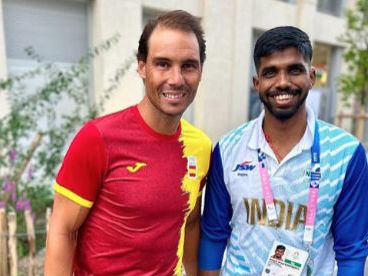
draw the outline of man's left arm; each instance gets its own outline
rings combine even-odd
[[[199,196],[196,203],[195,207],[192,211],[187,220],[185,231],[184,251],[183,258],[183,263],[185,270],[187,276],[196,276],[198,273],[198,253],[199,249],[200,227],[201,200],[202,196]]]
[[[334,208],[334,215],[332,225],[332,231],[334,238],[334,249],[336,254],[336,258],[338,266],[338,276],[363,276],[365,260],[368,253],[368,167],[365,152],[362,145],[359,144],[348,165],[342,189]]]

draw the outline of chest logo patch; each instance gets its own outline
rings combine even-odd
[[[233,171],[233,172],[240,171],[251,171],[257,166],[252,164],[252,161],[245,161],[241,163],[236,165],[236,166]]]
[[[188,156],[187,161],[187,169],[189,178],[194,179],[197,177],[197,160],[195,156]]]
[[[141,169],[143,167],[147,166],[147,164],[142,162],[136,162],[134,166],[127,166],[127,170],[132,173],[134,173]]]

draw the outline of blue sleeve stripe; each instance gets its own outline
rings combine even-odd
[[[244,265],[239,263],[234,263],[233,259],[231,258],[229,258],[225,261],[228,261],[231,265],[233,267],[237,267],[237,268],[247,272],[250,272],[250,270],[249,266]]]
[[[368,168],[367,161],[363,147],[360,143],[354,153],[348,165],[342,189],[334,208],[334,213],[332,225],[332,231],[334,238],[334,248],[336,255],[336,260],[340,261],[347,260],[358,259],[368,255],[368,202],[367,198],[368,182]]]
[[[230,196],[224,182],[223,169],[219,145],[217,144],[214,149],[212,159],[208,180],[205,193],[205,202],[203,214],[201,220],[201,231],[200,254],[200,267],[204,269],[219,269],[221,266],[223,254],[229,237],[231,233],[230,221],[232,216],[232,209],[230,200]]]

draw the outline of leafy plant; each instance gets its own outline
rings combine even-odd
[[[339,80],[339,89],[343,94],[343,99],[345,102],[353,96],[353,100],[358,104],[359,111],[354,114],[355,119],[353,123],[355,129],[354,133],[359,139],[363,140],[364,136],[364,129],[365,107],[368,102],[368,19],[368,0],[357,0],[356,5],[353,9],[349,9],[346,14],[347,20],[347,28],[345,32],[341,37],[341,41],[345,44],[344,60],[348,66],[348,71],[346,74],[342,74]]]
[[[368,103],[368,23],[368,0],[358,0],[354,9],[348,10],[346,14],[347,20],[347,27],[346,31],[341,38],[341,40],[345,45],[344,59],[348,66],[348,71],[346,74],[342,74],[340,78],[340,91],[344,93],[345,99],[353,95],[358,103],[363,107]]]
[[[0,207],[15,211],[32,210],[37,217],[44,217],[46,206],[50,206],[52,200],[50,187],[62,158],[66,145],[83,123],[97,116],[103,111],[104,103],[116,89],[123,76],[130,67],[134,60],[133,56],[124,62],[110,81],[110,85],[104,92],[98,102],[92,101],[89,92],[88,75],[92,59],[111,49],[121,39],[118,34],[92,49],[76,63],[68,67],[45,61],[32,47],[26,48],[26,53],[37,64],[35,68],[23,74],[10,77],[0,82],[0,93],[7,91],[10,107],[10,112],[0,120]],[[32,90],[26,88],[32,78],[44,78],[44,84]],[[19,229],[23,229],[24,225],[20,224]]]

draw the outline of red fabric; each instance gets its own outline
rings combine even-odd
[[[62,166],[57,176],[56,181],[59,184],[83,198],[89,201],[94,201],[102,183],[104,173],[106,169],[106,162],[107,158],[104,144],[99,133],[96,128],[92,123],[88,123],[78,133],[71,144],[64,159]]]
[[[178,262],[177,251],[180,232],[188,206],[188,194],[181,189],[182,180],[187,171],[187,160],[183,156],[183,145],[178,139],[180,132],[172,136],[163,136],[149,129],[140,116],[136,106],[95,120],[86,125],[77,136],[71,146],[57,179],[58,184],[63,186],[87,199],[95,201],[88,217],[78,234],[78,241],[75,258],[75,275],[172,275]],[[137,162],[146,164],[133,173],[126,169],[130,166],[134,168]],[[201,179],[195,182],[198,193],[201,188]]]

